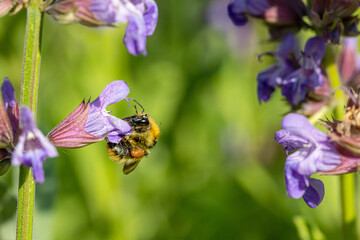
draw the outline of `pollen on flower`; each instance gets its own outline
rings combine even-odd
[[[36,137],[35,136],[32,132],[28,132],[26,138],[26,140],[34,140]]]

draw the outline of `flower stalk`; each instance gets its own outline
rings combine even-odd
[[[340,186],[341,202],[342,216],[343,232],[343,236],[345,240],[350,239],[355,239],[355,221],[356,217],[355,212],[355,182],[354,173],[340,175]],[[333,90],[335,90],[334,97],[336,102],[336,106],[333,112],[335,119],[342,119],[344,112],[344,107],[346,103],[346,98],[343,91],[336,89],[342,86],[334,52],[333,46],[328,45],[326,50],[325,59],[324,59],[326,68],[327,76],[328,76]]]
[[[40,51],[42,23],[43,15],[41,8],[42,1],[36,0],[38,1],[30,1],[27,10],[27,18],[24,49],[23,70],[21,88],[20,106],[25,105],[34,113],[34,119],[36,119],[37,101],[40,66],[40,61],[41,51]],[[17,225],[16,240],[28,240],[32,239],[33,233],[33,220],[35,196],[35,185],[31,168],[20,166],[19,179],[19,185],[17,213]]]

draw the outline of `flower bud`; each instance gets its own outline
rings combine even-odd
[[[348,17],[350,18],[343,19],[344,31],[344,35],[347,36],[358,36],[360,32],[359,33],[358,27],[359,19],[356,17]]]
[[[12,9],[13,5],[13,1],[11,0],[0,0],[0,17],[1,17],[5,15]]]
[[[91,0],[57,0],[54,4],[50,5],[46,10],[48,14],[52,15],[55,19],[63,23],[80,23],[87,26],[93,26],[108,25],[97,18],[94,14],[89,8]]]
[[[13,131],[11,127],[10,121],[4,105],[2,100],[0,97],[0,148],[5,148],[9,146],[13,139]],[[6,97],[3,91],[3,98],[7,98]]]
[[[296,12],[295,12],[288,8],[286,8],[282,6],[273,6],[271,7],[265,11],[263,18],[264,18],[265,22],[272,24],[281,25],[292,25],[292,24],[296,25],[299,21],[299,17]]]

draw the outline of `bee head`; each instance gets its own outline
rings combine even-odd
[[[142,112],[138,112],[136,106],[133,107],[135,107],[136,115],[131,116],[123,119],[125,121],[132,127],[133,131],[139,132],[143,132],[147,129],[149,128],[150,124],[149,118],[147,114],[145,112],[144,114],[144,109],[136,100],[132,100],[134,101],[142,108]]]
[[[130,125],[141,126],[149,125],[149,121],[148,116],[147,114],[139,114],[129,117],[130,119],[129,118],[129,123]]]

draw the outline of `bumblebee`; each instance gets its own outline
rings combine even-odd
[[[144,109],[138,102],[134,100],[142,109],[142,112],[138,112],[135,105],[136,115],[131,116],[123,119],[125,121],[132,127],[132,133],[129,135],[123,137],[119,143],[115,143],[107,142],[107,152],[110,158],[115,161],[124,164],[123,171],[124,174],[128,174],[134,170],[137,166],[143,157],[149,154],[150,150],[148,150],[156,145],[158,136],[160,132],[159,126],[155,122],[149,115],[145,113]]]

